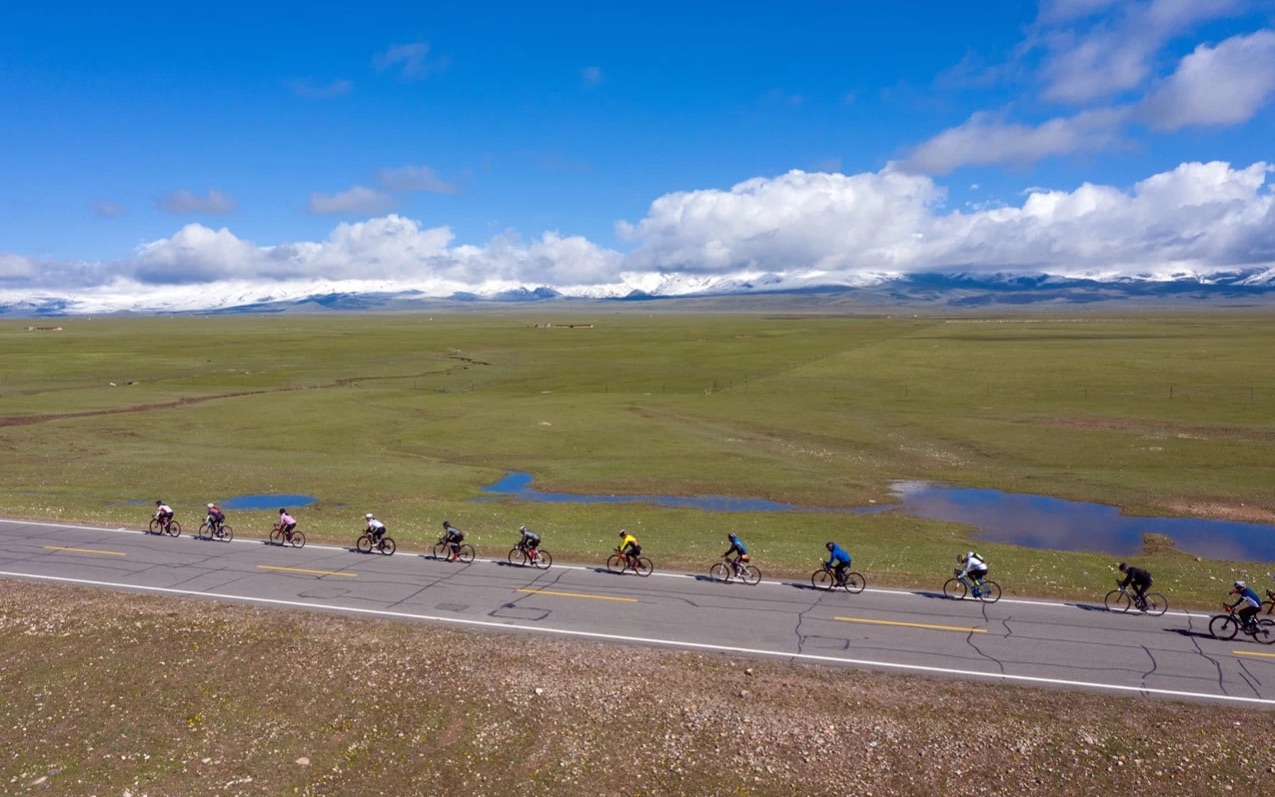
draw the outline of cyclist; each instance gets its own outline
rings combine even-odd
[[[1228,594],[1240,596],[1235,603],[1229,606],[1233,610],[1243,604],[1243,608],[1238,611],[1245,633],[1253,634],[1255,619],[1262,605],[1262,601],[1258,594],[1242,580],[1237,580]]]
[[[161,530],[166,530],[174,517],[174,513],[173,509],[160,500],[155,501],[156,509],[154,518],[159,524]]]
[[[636,570],[638,557],[641,553],[641,547],[635,537],[625,529],[621,529],[617,535],[622,539],[617,551],[625,556],[629,566]]]
[[[835,572],[835,576],[838,584],[845,584],[846,572],[851,565],[852,560],[850,555],[834,542],[828,541],[824,547],[829,551],[829,560],[824,564],[825,568],[833,568]]]
[[[453,561],[459,559],[460,545],[464,538],[463,531],[451,525],[449,521],[443,521],[444,535],[442,541],[449,546],[449,553],[445,561]]]
[[[987,576],[988,570],[985,560],[974,551],[970,551],[959,555],[956,561],[964,567],[956,571],[956,577],[970,586],[975,597],[980,597],[983,593],[982,581]]]
[[[387,530],[384,524],[375,518],[372,513],[366,513],[365,518],[367,525],[366,531],[370,536],[374,544],[379,544]]]
[[[279,521],[275,528],[283,533],[285,540],[291,541],[293,531],[297,525],[297,521],[287,512],[286,508],[279,509]]]
[[[1125,563],[1119,563],[1119,570],[1126,574],[1124,579],[1118,582],[1118,586],[1123,589],[1133,586],[1135,603],[1140,610],[1145,611],[1146,607],[1145,593],[1151,586],[1153,582],[1152,576],[1147,570],[1129,565]]]
[[[537,549],[541,541],[541,539],[539,535],[522,524],[519,529],[521,537],[516,547],[527,552],[531,559],[535,559],[537,555]]]
[[[728,534],[728,540],[731,546],[721,556],[729,561],[733,569],[733,574],[738,575],[740,571],[740,564],[748,562],[749,558],[746,547],[741,539],[733,531]],[[737,555],[735,559],[728,559],[733,554]]]
[[[225,517],[224,512],[213,503],[207,503],[207,514],[206,521],[209,527],[210,531],[216,532],[225,524]]]

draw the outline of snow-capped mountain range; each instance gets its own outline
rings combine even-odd
[[[431,309],[449,306],[505,306],[513,304],[601,301],[611,302],[692,299],[735,299],[791,296],[822,297],[841,305],[856,304],[884,309],[892,305],[952,310],[1001,306],[1142,303],[1264,304],[1275,301],[1275,268],[1223,272],[1108,277],[949,272],[898,275],[882,274],[859,275],[850,281],[817,274],[797,275],[760,274],[751,276],[635,275],[612,284],[555,288],[498,282],[473,287],[442,284],[414,285],[388,281],[220,282],[211,284],[158,286],[126,283],[64,295],[54,291],[0,293],[0,316],[51,316],[124,313],[141,314],[274,313],[292,311],[357,311]]]

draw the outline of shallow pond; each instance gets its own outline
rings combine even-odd
[[[318,499],[312,496],[300,495],[262,495],[248,495],[232,497],[219,504],[222,509],[231,510],[276,510],[280,508],[291,508],[308,506],[317,502]]]
[[[596,495],[541,492],[531,488],[531,474],[513,472],[483,490],[489,494],[513,496],[521,500],[557,503],[649,503],[663,506],[725,512],[832,512],[858,515],[890,510],[921,518],[966,523],[981,530],[974,539],[1001,542],[1043,549],[1099,551],[1118,556],[1133,556],[1141,550],[1143,533],[1156,533],[1168,537],[1184,552],[1213,559],[1252,561],[1275,561],[1275,525],[1186,518],[1134,517],[1122,515],[1117,507],[1027,494],[1006,493],[994,490],[955,488],[924,482],[898,482],[891,486],[900,503],[894,505],[839,509],[817,508],[757,499],[710,496],[693,497]]]

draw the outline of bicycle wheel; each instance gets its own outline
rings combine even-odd
[[[509,552],[507,557],[508,561],[511,565],[522,566],[526,566],[529,562],[529,558],[527,552],[515,545]]]
[[[1239,623],[1232,615],[1217,615],[1210,620],[1209,627],[1210,634],[1216,638],[1222,640],[1229,640],[1234,638],[1239,630]]]
[[[283,536],[281,531],[277,528],[270,531],[268,538],[270,544],[279,545],[283,545]]]
[[[607,570],[616,574],[623,574],[627,568],[627,562],[625,558],[619,554],[612,554],[608,559],[606,563]]]
[[[474,547],[469,544],[462,544],[459,549],[458,556],[459,561],[466,564],[471,562],[474,560],[476,553]]]
[[[448,557],[449,550],[449,546],[444,543],[440,542],[435,544],[432,550],[433,559],[442,560]]]
[[[1130,609],[1132,602],[1128,593],[1122,590],[1117,589],[1109,591],[1104,600],[1104,604],[1108,611],[1117,612],[1126,612]]]
[[[978,598],[985,603],[996,603],[1001,597],[1001,588],[996,582],[989,580],[985,580],[981,586],[981,593]]]
[[[731,578],[731,567],[724,562],[716,562],[710,567],[709,574],[711,580],[724,583]]]
[[[951,578],[944,584],[943,591],[946,598],[957,600],[962,600],[967,596],[968,589],[964,582],[956,578]]]
[[[1168,603],[1164,595],[1159,593],[1147,593],[1144,597],[1146,604],[1145,613],[1151,616],[1161,616],[1167,611]]]
[[[373,543],[371,537],[366,534],[362,534],[356,541],[356,549],[361,553],[370,553],[372,548]]]
[[[196,533],[196,537],[201,538],[212,538],[214,535],[213,530],[205,520],[200,526]]]
[[[650,559],[644,556],[639,556],[636,563],[635,571],[639,576],[646,577],[650,575],[653,571],[653,565]]]
[[[168,523],[165,529],[165,533],[175,538],[181,535],[181,524],[174,520]]]
[[[756,566],[748,565],[741,565],[740,575],[746,584],[751,585],[755,585],[759,583],[762,577],[761,571]]]
[[[534,566],[540,569],[547,569],[552,565],[553,559],[551,553],[544,549],[538,549],[535,558],[530,561]]]
[[[146,532],[152,534],[162,534],[162,530],[158,521],[153,518],[150,522]]]
[[[1257,630],[1254,636],[1255,641],[1267,645],[1275,644],[1275,621],[1268,618],[1263,618],[1257,621]]]
[[[830,571],[821,569],[812,573],[811,582],[814,588],[827,591],[832,589],[835,579],[833,575]]]
[[[306,542],[306,538],[303,532],[296,530],[294,530],[291,534],[290,544],[296,548],[303,548]]]
[[[233,531],[232,527],[226,524],[221,524],[218,529],[215,535],[216,539],[217,539],[227,542],[233,541]]]
[[[851,571],[846,573],[844,581],[842,585],[847,592],[854,594],[859,594],[866,588],[866,578],[860,573]]]
[[[391,537],[383,537],[378,547],[379,551],[386,556],[390,556],[394,554],[396,550],[396,543]]]

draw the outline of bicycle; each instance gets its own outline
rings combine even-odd
[[[622,575],[631,568],[636,575],[647,578],[653,571],[653,566],[650,559],[644,556],[631,556],[616,550],[608,559],[606,565],[609,572]]]
[[[1251,626],[1245,627],[1241,619],[1234,614],[1234,609],[1229,605],[1224,605],[1224,614],[1217,615],[1210,619],[1209,630],[1211,635],[1220,640],[1231,640],[1240,632],[1253,637],[1256,642],[1268,645],[1275,644],[1275,620],[1264,617],[1260,619],[1254,618]]]
[[[281,546],[290,545],[296,548],[300,548],[304,547],[306,540],[304,533],[294,528],[290,533],[286,533],[276,525],[269,534],[269,543]]]
[[[755,585],[760,582],[762,575],[758,568],[746,562],[736,559],[727,559],[714,563],[709,570],[710,578],[715,581],[726,583],[736,578],[750,585]]]
[[[511,548],[508,554],[508,560],[511,565],[526,566],[531,566],[541,569],[548,569],[552,564],[553,558],[549,551],[543,548],[533,548],[519,544]]]
[[[821,567],[812,574],[811,580],[812,586],[816,589],[828,591],[841,587],[851,594],[859,594],[866,588],[866,580],[862,574],[854,571],[845,571],[843,577],[838,578],[835,569],[825,563],[821,563]]]
[[[447,541],[445,537],[440,537],[438,541],[433,548],[432,553],[434,559],[438,560],[451,558],[452,550],[451,543]],[[467,543],[461,543],[456,552],[456,558],[462,563],[468,564],[474,560],[476,552],[473,546]]]
[[[1001,598],[1002,592],[999,584],[989,579],[985,579],[973,589],[974,597],[985,603],[995,603]],[[970,585],[959,575],[960,571],[955,570],[956,576],[946,581],[943,587],[945,597],[956,600],[963,600],[970,592]]]
[[[181,532],[181,524],[175,520],[170,518],[167,522],[161,523],[157,518],[152,518],[148,526],[147,533],[161,535],[166,534],[173,537],[178,537]]]
[[[393,538],[383,534],[379,540],[374,539],[372,533],[365,530],[356,541],[356,548],[361,553],[369,553],[374,550],[387,556],[393,555],[396,550],[396,544]]]
[[[211,525],[206,521],[201,524],[196,536],[205,539],[209,539],[230,542],[233,538],[233,528],[227,524],[223,523]]]
[[[1136,606],[1140,612],[1153,616],[1161,616],[1167,611],[1168,605],[1167,600],[1163,594],[1148,592],[1144,594],[1142,605],[1137,605],[1136,596],[1129,592],[1127,588],[1117,583],[1117,588],[1112,590],[1105,595],[1104,604],[1108,611],[1125,613]]]

